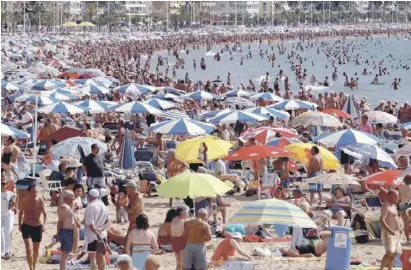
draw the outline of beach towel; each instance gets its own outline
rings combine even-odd
[[[288,242],[291,240],[288,238],[261,238],[260,236],[254,235],[248,235],[243,237],[243,242],[278,242]]]

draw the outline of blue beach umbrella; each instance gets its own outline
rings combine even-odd
[[[353,145],[349,145],[342,148],[341,148],[345,153],[358,159],[362,159],[365,156],[379,161],[379,165],[386,168],[398,168],[398,167],[395,163],[395,162],[389,154],[379,147],[375,145],[363,144],[355,144]]]
[[[360,113],[356,106],[355,106],[352,95],[349,95],[342,109],[342,111],[343,111],[351,115],[351,117],[355,119],[360,117]]]
[[[328,134],[321,135],[313,138],[315,142],[319,142],[329,147],[338,147],[345,146],[353,144],[362,143],[375,145],[382,141],[377,137],[371,134],[356,130],[352,129],[347,129]]]
[[[62,88],[58,88],[51,91],[49,96],[63,101],[68,100],[74,100],[79,99],[79,96],[73,93],[71,90]]]
[[[131,141],[130,132],[128,129],[125,129],[125,132],[121,147],[120,155],[119,156],[118,167],[122,169],[126,169],[126,170],[135,168],[136,164],[136,161],[134,157],[134,147]]]
[[[38,82],[32,85],[31,88],[35,90],[51,90],[55,89],[59,87],[64,87],[67,85],[65,84],[60,82],[49,80],[44,80],[39,82]]]
[[[225,109],[213,111],[209,111],[202,114],[201,113],[201,117],[207,119],[215,117],[219,115],[235,111],[229,108],[227,108]]]
[[[19,86],[8,82],[2,81],[1,85],[1,89],[4,90],[11,91],[15,91],[19,90]]]
[[[133,83],[129,84],[128,84],[120,86],[114,89],[114,91],[121,93],[128,93],[145,94],[153,91],[154,89],[153,87],[148,85],[144,85]]]
[[[111,111],[110,106],[110,105],[104,102],[100,101],[93,100],[87,99],[89,100],[81,101],[74,104],[81,107],[87,108],[90,113],[102,113]]]
[[[163,111],[161,116],[160,117],[164,119],[177,120],[183,118],[190,118],[189,115],[184,112],[179,111],[175,110],[166,110],[168,111]]]
[[[19,139],[28,139],[30,136],[31,135],[14,127],[6,125],[7,124],[0,123],[0,127],[1,135],[4,136],[14,136]]]
[[[23,94],[14,98],[14,102],[19,102],[28,101],[32,103],[36,103],[36,98],[38,103],[40,106],[49,105],[58,102],[59,100],[53,97],[39,95]]]
[[[232,97],[247,97],[251,95],[253,93],[240,89],[234,89],[236,90],[232,90],[226,93],[221,95],[221,96]]]
[[[214,125],[193,120],[186,118],[181,118],[181,119],[162,122],[155,124],[150,127],[150,131],[157,133],[165,134],[182,135],[204,135],[211,132],[215,129]]]
[[[80,91],[84,93],[93,95],[93,94],[97,95],[98,94],[108,94],[110,91],[106,88],[95,83],[89,83],[91,84],[87,84],[80,88]]]
[[[186,93],[183,91],[175,88],[169,87],[165,87],[161,88],[158,88],[164,91],[166,93],[170,93],[175,95],[178,96],[184,95]]]
[[[270,118],[262,115],[261,115],[248,112],[238,111],[233,111],[235,112],[231,112],[219,115],[215,117],[208,120],[209,122],[214,123],[236,123],[238,120],[240,123],[257,122],[267,120]]]
[[[296,99],[289,99],[278,103],[268,107],[280,110],[288,110],[307,109],[312,109],[318,107],[316,104],[309,102]]]
[[[250,100],[257,100],[261,99],[267,101],[279,102],[283,102],[284,100],[284,99],[274,94],[267,92],[263,93],[258,93],[250,97]]]
[[[88,111],[88,109],[86,108],[70,104],[63,101],[58,101],[60,102],[55,103],[42,107],[38,110],[38,112],[47,114],[52,113],[66,114],[71,113],[69,114],[84,113]]]
[[[81,161],[81,156],[79,150],[79,145],[84,152],[85,157],[91,153],[91,144],[97,144],[99,148],[99,154],[103,154],[107,149],[106,144],[96,139],[89,137],[72,137],[59,142],[51,147],[50,150],[53,155],[62,156],[71,156]]]
[[[185,95],[185,96],[195,100],[211,100],[215,98],[215,95],[211,93],[205,91],[199,90],[198,91],[191,93]]]
[[[175,108],[176,106],[176,104],[172,102],[159,99],[155,98],[151,98],[153,99],[150,99],[142,102],[144,103],[152,106],[158,109],[167,110],[165,109]]]
[[[140,113],[148,113],[156,115],[161,115],[162,113],[163,112],[154,107],[144,103],[136,101],[132,101],[118,106],[115,107],[117,108],[111,108],[116,112],[131,113],[135,114]]]
[[[252,113],[265,115],[272,116],[277,119],[282,120],[288,120],[290,117],[289,113],[272,108],[264,107],[259,107],[255,108],[252,108],[246,109],[243,111],[248,112],[252,112]]]
[[[409,123],[405,123],[400,125],[400,129],[405,129],[410,130],[411,128],[411,122],[407,122]]]
[[[25,87],[30,87],[35,84],[39,82],[40,82],[40,80],[34,79],[29,79],[21,81],[18,84]]]

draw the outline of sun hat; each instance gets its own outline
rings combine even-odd
[[[76,159],[72,159],[69,164],[68,167],[69,168],[77,168],[83,165],[81,164],[83,163],[78,162],[80,161]]]

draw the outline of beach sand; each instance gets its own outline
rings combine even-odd
[[[325,269],[325,255],[321,258],[308,259],[294,258],[277,258],[262,260],[256,260],[257,265],[254,269],[299,269],[303,270],[312,269]],[[13,231],[12,253],[15,255],[8,261],[2,260],[1,269],[9,270],[10,269],[20,269],[18,270],[28,269],[25,257],[25,251],[23,239],[17,227],[17,216],[16,216]],[[168,199],[155,197],[145,198],[146,212],[149,218],[151,229],[157,236],[158,228],[164,220],[168,207]],[[374,240],[364,245],[356,244],[354,238],[351,257],[359,259],[364,262],[372,262],[382,258],[384,251],[380,241]],[[56,232],[57,218],[56,212],[57,208],[53,207],[47,206],[47,218],[46,231],[43,235],[43,239],[41,244],[40,257],[45,253],[45,246],[49,244],[53,236]],[[256,197],[233,196],[227,197],[230,201],[231,205],[228,210],[228,218],[245,204],[249,201],[256,200]],[[242,246],[250,255],[255,247],[267,247],[271,249],[275,247],[288,247],[290,242],[284,242],[280,243],[241,243]],[[173,254],[169,253],[161,256],[162,269],[175,269],[175,259]],[[38,263],[37,269],[42,270],[50,270],[59,269],[58,265],[44,264]],[[115,207],[110,204],[110,220],[115,221]],[[208,250],[208,257],[212,256],[214,250]],[[127,225],[120,225],[125,233]],[[51,204],[47,200],[46,205]],[[219,242],[218,238],[214,246]],[[55,247],[57,249],[58,243]]]

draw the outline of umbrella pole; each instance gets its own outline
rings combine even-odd
[[[37,138],[37,121],[38,101],[38,97],[36,94],[35,103],[35,115],[34,124],[34,128],[32,128],[32,132],[34,155],[33,154],[34,159],[33,166],[33,179],[35,176],[35,171],[37,156],[36,144]]]

